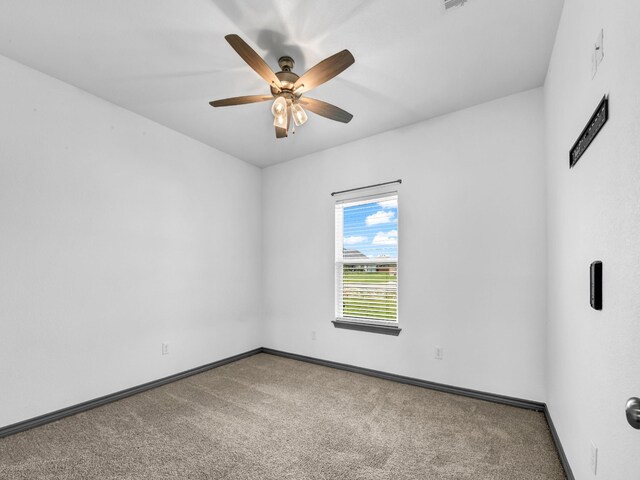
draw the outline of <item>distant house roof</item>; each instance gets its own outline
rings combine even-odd
[[[352,259],[364,259],[368,258],[367,256],[358,250],[354,249],[347,249],[343,248],[343,258]]]

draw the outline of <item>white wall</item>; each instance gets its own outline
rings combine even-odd
[[[579,480],[594,478],[589,467],[591,441],[599,448],[598,478],[610,480],[640,478],[640,431],[633,430],[626,422],[624,408],[627,398],[640,394],[640,240],[640,2],[616,0],[566,0],[545,88],[546,121],[548,145],[549,292],[548,383],[548,405],[574,473]],[[571,171],[568,167],[568,152],[605,92],[610,94],[610,119],[588,150]],[[594,260],[603,260],[603,311],[595,311],[589,307],[589,264]],[[604,28],[604,59],[595,78],[591,79],[590,52],[600,28]]]
[[[0,56],[0,296],[0,427],[213,361],[260,346],[260,243],[260,170],[159,125]],[[161,357],[161,342],[170,342],[170,355]]]
[[[544,379],[546,299],[546,267],[543,102],[540,88],[264,169],[263,174],[263,284],[266,346],[288,351],[453,385],[541,401],[545,400]],[[403,178],[400,194],[400,337],[335,329],[330,321],[334,318],[334,201],[329,192],[396,179]],[[433,359],[436,344],[444,348],[444,361]],[[325,121],[314,116],[310,121]]]

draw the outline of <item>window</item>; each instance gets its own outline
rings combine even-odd
[[[341,326],[346,323],[384,326],[397,328],[398,314],[398,195],[394,192],[379,195],[337,202],[335,207],[336,233],[335,271],[336,279],[336,320]],[[366,328],[354,328],[362,331]]]

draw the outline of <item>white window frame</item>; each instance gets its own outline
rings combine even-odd
[[[344,237],[344,221],[342,217],[344,205],[351,205],[374,203],[376,199],[381,199],[391,196],[395,196],[399,204],[399,193],[396,189],[392,191],[384,191],[340,199],[335,202],[335,301],[335,318],[337,322],[346,322],[367,325],[390,327],[398,327],[400,320],[399,258],[400,254],[400,236],[398,236],[398,254],[397,258],[374,259],[343,259]],[[342,315],[343,296],[343,284],[342,277],[345,264],[349,265],[356,264],[374,265],[381,264],[395,264],[396,268],[396,320],[389,320],[372,318],[351,317]],[[399,230],[400,209],[398,205],[395,230]]]

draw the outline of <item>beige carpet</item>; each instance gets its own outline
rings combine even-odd
[[[565,479],[543,414],[461,397],[264,354],[260,354],[66,419],[0,440],[0,479],[30,479],[274,479],[337,479],[341,480],[468,479],[480,480]]]

